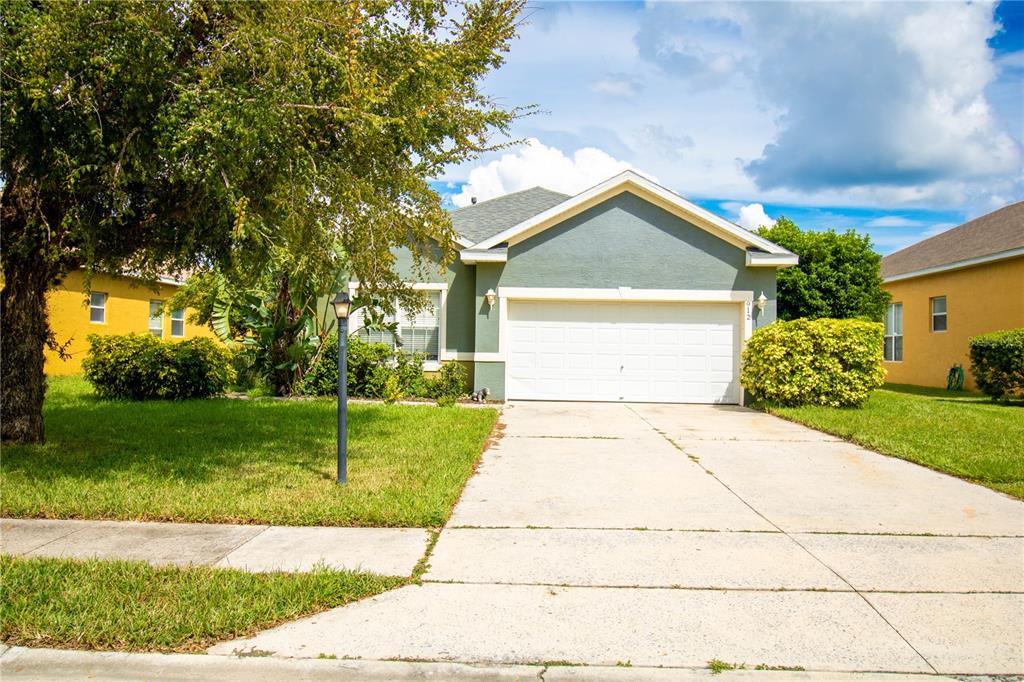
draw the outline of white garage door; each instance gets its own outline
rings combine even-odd
[[[742,309],[741,304],[544,301],[508,301],[506,397],[513,399],[712,403],[739,403],[740,390],[737,373]]]

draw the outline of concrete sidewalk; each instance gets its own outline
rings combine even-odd
[[[1,519],[0,524],[0,552],[15,556],[119,559],[140,560],[156,565],[204,565],[258,572],[279,571],[306,572],[318,564],[338,570],[360,570],[394,576],[409,576],[425,551],[430,536],[425,529],[318,527],[295,527],[255,525],[196,524],[107,521],[25,519]]]

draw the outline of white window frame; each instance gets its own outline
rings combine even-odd
[[[423,367],[424,371],[438,371],[443,360],[448,359],[446,352],[446,320],[448,283],[405,283],[414,290],[431,291],[438,291],[440,304],[437,313],[439,329],[438,350],[438,359],[425,361]],[[363,323],[363,310],[356,310],[350,318],[350,332],[361,328]],[[358,294],[359,282],[349,282],[349,294],[354,298]]]
[[[930,327],[930,331],[934,333],[945,333],[949,329],[948,310],[948,299],[945,295],[929,297]],[[935,302],[940,299],[943,300],[945,309],[942,313],[935,313]],[[944,318],[945,325],[945,329],[935,329],[935,322],[938,317]]]
[[[149,310],[147,324],[148,333],[157,338],[163,339],[164,333],[164,324],[163,301],[154,299],[149,300]],[[154,306],[160,306],[160,311],[159,318],[154,317],[153,312]],[[159,327],[154,327],[154,322],[159,319]]]
[[[889,303],[886,308],[885,325],[883,347],[883,360],[887,362],[903,362],[904,349],[903,342],[903,302]],[[892,358],[885,357],[886,345],[892,339]],[[895,313],[898,306],[899,312],[899,333],[895,333]],[[900,338],[899,358],[896,358],[896,338]],[[889,323],[891,315],[893,322]]]
[[[171,311],[171,325],[170,336],[173,338],[185,338],[185,309],[176,309]],[[175,334],[175,322],[181,322],[181,334]]]
[[[108,299],[108,294],[105,292],[94,292],[90,292],[89,304],[90,314],[90,324],[106,324],[106,306]],[[101,314],[102,319],[98,320],[92,320],[92,314],[94,310],[99,310]],[[94,305],[94,297],[99,296],[101,297],[101,305]]]

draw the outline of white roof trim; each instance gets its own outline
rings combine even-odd
[[[475,249],[465,249],[460,252],[460,259],[463,263],[470,264],[495,262],[498,263],[507,263],[508,248],[496,248],[487,250]]]
[[[1024,247],[1017,248],[978,257],[962,260],[909,272],[897,274],[883,279],[883,283],[887,283],[969,267],[1024,255]]]
[[[627,170],[557,205],[473,246],[474,251],[489,249],[504,242],[513,243],[520,241],[557,223],[557,218],[620,193],[629,189],[637,190],[641,197],[645,194],[658,199],[669,208],[696,220],[695,224],[731,242],[759,248],[771,254],[793,256],[789,251],[702,208],[631,170]]]
[[[746,253],[746,265],[749,267],[786,267],[798,264],[799,258],[795,254],[787,253],[782,254],[758,252],[748,250]]]

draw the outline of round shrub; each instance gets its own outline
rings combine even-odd
[[[757,400],[787,406],[811,404],[838,407],[861,405],[872,390],[882,385],[885,373],[882,367],[883,327],[878,323],[847,319],[842,320],[822,318],[775,322],[754,332],[744,349],[741,383]]]
[[[440,406],[451,406],[460,398],[467,394],[468,373],[464,365],[458,362],[444,362],[435,377],[428,380],[427,391],[428,396],[435,399]]]
[[[132,334],[123,335],[89,335],[90,349],[83,363],[84,375],[101,397],[137,400],[203,398],[223,393],[235,378],[231,352],[209,339],[199,338],[178,342],[164,342],[150,334]]]
[[[970,345],[971,370],[980,391],[997,400],[1024,399],[1024,327],[990,333],[971,338]]]

